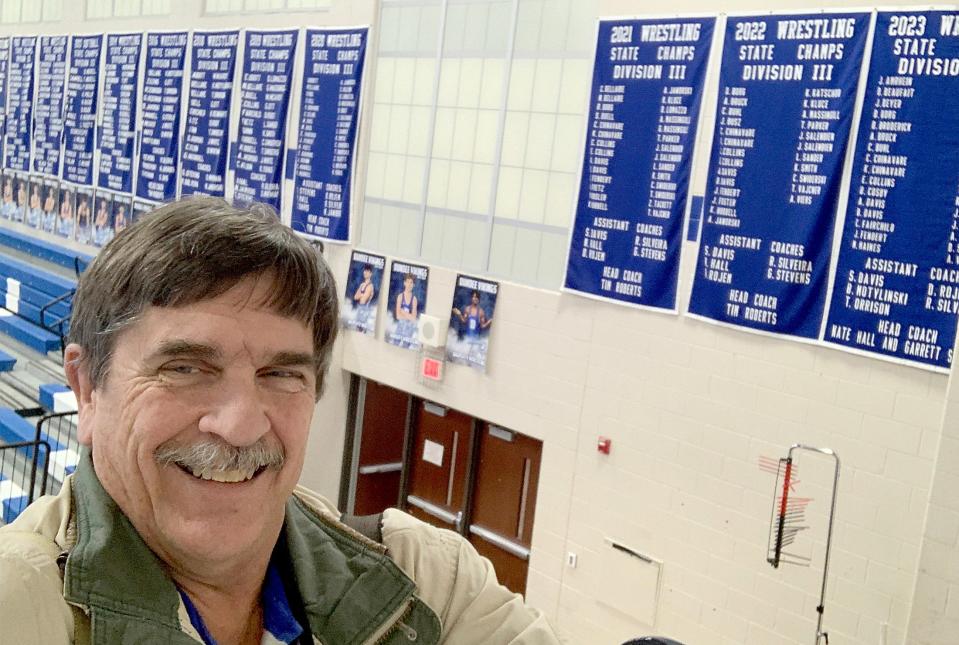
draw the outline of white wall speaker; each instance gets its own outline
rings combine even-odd
[[[437,317],[425,314],[421,314],[418,321],[418,338],[421,344],[426,347],[439,348],[445,345],[447,330],[447,322]]]

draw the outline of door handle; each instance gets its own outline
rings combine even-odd
[[[414,495],[407,495],[407,502],[434,517],[446,523],[459,528],[462,520],[462,512],[453,513]]]
[[[384,473],[397,472],[402,470],[402,462],[396,462],[394,463],[389,463],[365,465],[359,467],[358,472],[360,475],[364,475]]]
[[[503,537],[496,533],[477,525],[473,524],[469,530],[471,534],[475,535],[481,539],[502,549],[522,560],[528,561],[530,556],[530,549],[509,539]]]

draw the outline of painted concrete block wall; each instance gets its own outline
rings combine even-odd
[[[414,354],[357,334],[346,334],[340,343],[341,367],[544,440],[544,450],[528,599],[551,613],[572,642],[616,643],[641,634],[661,633],[689,643],[806,643],[814,635],[831,464],[804,456],[799,461],[798,495],[810,496],[808,545],[799,551],[813,557],[813,567],[772,569],[764,559],[774,477],[758,468],[760,457],[780,457],[794,443],[832,447],[843,460],[826,621],[834,642],[876,644],[885,629],[888,643],[905,643],[919,556],[947,383],[945,377],[831,350],[752,335],[687,319],[642,312],[507,283],[500,293],[487,377],[452,365],[441,389],[425,388],[414,380]],[[658,624],[646,626],[607,606],[600,562],[608,547],[607,536],[665,563]],[[433,269],[427,313],[443,316],[452,296],[454,272]],[[614,451],[607,457],[596,453],[597,435],[611,437]],[[570,551],[578,554],[578,567],[566,569],[565,556]]]
[[[959,638],[959,502],[956,495],[959,490],[959,387],[953,375],[945,404],[941,437],[926,521],[909,630],[908,643],[918,645],[935,645],[952,642]]]

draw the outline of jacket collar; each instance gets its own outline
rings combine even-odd
[[[87,607],[93,620],[93,642],[141,642],[135,638],[139,634],[169,632],[170,642],[191,642],[182,631],[179,615],[180,599],[172,580],[165,574],[164,567],[100,483],[94,471],[88,449],[84,450],[72,483],[77,540],[64,568],[64,596],[69,602]],[[295,582],[311,632],[324,643],[350,643],[366,641],[414,593],[414,583],[379,549],[314,510],[294,496],[287,502],[284,535]]]

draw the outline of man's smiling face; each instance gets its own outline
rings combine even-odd
[[[246,278],[220,296],[179,307],[147,307],[134,323],[119,333],[102,382],[94,387],[84,368],[82,350],[74,344],[67,349],[68,371],[80,404],[79,435],[81,443],[92,446],[94,466],[100,481],[146,542],[165,561],[175,565],[206,562],[232,566],[274,545],[283,521],[284,506],[299,478],[315,399],[316,374],[312,331],[306,324],[263,307],[274,287],[269,275]]]

